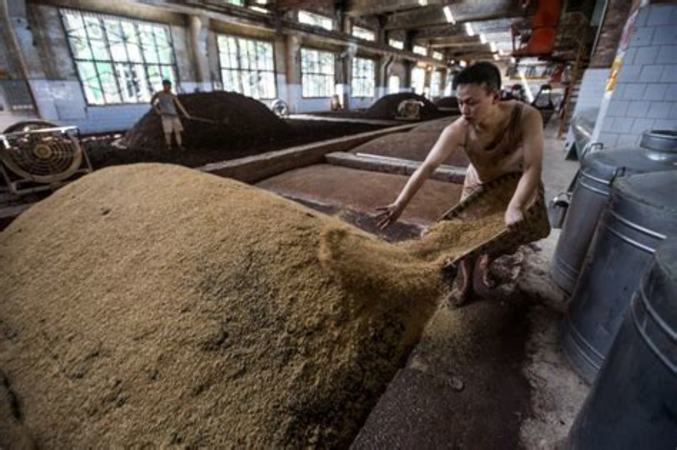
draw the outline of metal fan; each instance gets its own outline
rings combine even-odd
[[[288,107],[287,103],[280,99],[275,99],[277,100],[274,100],[270,107],[273,112],[279,117],[287,117],[289,114],[289,107]]]
[[[6,130],[4,134],[0,135],[0,158],[2,175],[10,191],[15,194],[22,194],[41,190],[50,189],[61,184],[66,180],[81,172],[91,172],[91,166],[76,137],[77,127],[58,127],[48,122],[35,121],[16,124]]]

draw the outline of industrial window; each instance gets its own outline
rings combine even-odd
[[[402,50],[404,49],[404,42],[399,40],[391,39],[388,40],[388,45],[394,48],[396,48]]]
[[[389,78],[388,85],[388,93],[391,94],[399,93],[400,89],[400,77],[395,75],[391,75]]]
[[[334,93],[334,53],[311,49],[301,48],[302,93],[303,97],[331,97]]]
[[[268,42],[218,34],[217,40],[222,81],[224,90],[237,92],[258,99],[271,99],[276,97],[275,75],[274,68],[273,45]]]
[[[352,29],[352,35],[358,38],[370,41],[375,41],[375,33],[372,31],[368,29],[355,26]]]
[[[430,93],[431,97],[437,97],[440,95],[441,85],[441,72],[439,71],[433,71],[431,78]]]
[[[298,21],[301,23],[323,28],[327,30],[333,30],[333,23],[332,19],[321,15],[301,10],[298,14]]]
[[[353,97],[373,97],[375,88],[375,65],[373,60],[362,58],[354,58],[352,66],[352,72],[351,89]]]
[[[444,56],[442,52],[433,51],[432,53],[432,57],[437,60],[443,60],[444,58]]]
[[[114,16],[103,15],[66,9],[61,9],[61,15],[69,44],[88,105],[96,105],[149,102],[153,92],[161,89],[162,79],[168,79],[175,83],[177,73],[169,27],[163,24],[137,21]]]
[[[412,52],[420,55],[427,56],[427,51],[426,47],[415,45],[413,48]]]
[[[418,67],[413,67],[411,75],[411,87],[413,88],[414,92],[420,95],[424,94],[425,80],[425,69]]]

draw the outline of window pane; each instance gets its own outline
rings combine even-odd
[[[273,51],[272,44],[264,41],[220,35],[217,39],[221,69],[222,82],[224,90],[231,90],[255,98],[275,98],[275,93]]]
[[[104,34],[102,26],[99,19],[95,17],[91,16],[85,16],[84,19],[86,30],[89,39],[93,39],[104,40]]]
[[[94,64],[90,62],[77,62],[76,65],[85,93],[88,103],[95,104],[103,104],[104,102],[103,94]]]
[[[62,16],[63,18],[64,26],[68,35],[76,38],[86,39],[85,26],[82,17],[80,13],[75,11],[64,11]]]
[[[102,61],[110,60],[110,55],[109,57],[108,49],[105,42],[100,40],[96,40],[90,39],[89,43],[92,49],[93,59],[98,60],[104,60]]]
[[[74,36],[69,37],[69,42],[75,59],[93,59],[92,54],[88,43],[86,38],[82,38]]]

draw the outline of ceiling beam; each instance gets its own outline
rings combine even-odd
[[[420,8],[421,6],[438,5],[444,5],[452,2],[449,0],[348,0],[346,10],[346,14],[350,16],[361,16],[381,14],[391,13]]]
[[[502,18],[521,17],[525,15],[525,11],[521,8],[517,2],[502,0],[486,0],[481,2],[467,0],[460,3],[456,3],[450,6],[454,18],[457,23],[490,20]],[[410,29],[421,28],[438,25],[449,25],[442,6],[437,5],[422,7],[411,12],[391,14],[387,19],[385,26],[386,30],[401,29]]]

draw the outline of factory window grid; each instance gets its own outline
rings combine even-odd
[[[430,93],[431,97],[439,97],[440,95],[442,81],[441,72],[437,70],[432,72],[431,78]]]
[[[375,32],[371,30],[364,28],[356,26],[352,26],[352,35],[360,39],[371,41],[375,41],[376,37],[375,36]]]
[[[160,23],[148,22],[69,9],[61,9],[61,18],[79,79],[88,105],[100,105],[149,102],[153,92],[161,89],[163,79],[168,79],[175,84],[177,79],[177,70],[169,26]]]
[[[423,56],[427,56],[427,51],[426,47],[423,46],[415,45],[412,50],[414,54],[415,53]]]
[[[404,42],[400,40],[393,39],[389,39],[388,41],[388,45],[391,47],[401,50],[405,49],[404,48]]]
[[[298,12],[298,21],[301,23],[318,27],[325,29],[330,31],[333,30],[333,22],[331,18],[318,14],[307,11],[302,10]]]
[[[432,54],[432,58],[440,61],[444,59],[444,54],[441,52],[433,51]]]
[[[354,58],[352,66],[351,95],[353,97],[373,97],[375,89],[375,64],[373,60],[364,58]]]
[[[268,42],[226,35],[217,35],[217,42],[219,57],[219,61],[222,85],[224,90],[237,92],[258,99],[272,99],[276,97],[274,54],[272,43]]]
[[[330,52],[306,48],[301,48],[301,55],[302,91],[302,96],[306,98],[322,98],[334,96],[335,67],[335,59],[334,54]]]

